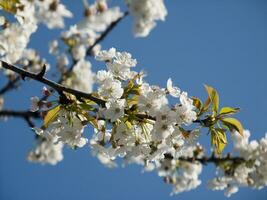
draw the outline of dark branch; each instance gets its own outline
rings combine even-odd
[[[36,118],[36,119],[40,118],[40,113],[38,112],[25,111],[21,111],[5,110],[1,110],[0,113],[0,117],[25,117]]]
[[[17,73],[22,76],[27,77],[45,84],[49,86],[55,90],[60,94],[61,94],[64,92],[66,92],[72,94],[78,98],[84,98],[89,99],[93,101],[102,106],[105,106],[105,101],[101,99],[94,97],[92,94],[86,93],[66,87],[60,84],[50,80],[44,77],[39,76],[38,74],[32,73],[28,71],[15,66],[7,63],[3,61],[1,61],[2,63],[2,67],[10,70]]]
[[[0,118],[2,117],[6,117],[21,118],[25,120],[27,122],[30,127],[34,127],[35,126],[31,119],[36,119],[41,118],[41,116],[39,112],[23,111],[4,110],[1,110],[0,113]]]
[[[236,164],[239,164],[245,162],[245,159],[240,157],[231,157],[228,155],[225,157],[216,157],[212,155],[211,157],[194,158],[185,158],[183,157],[179,158],[179,160],[184,161],[192,162],[196,161],[201,163],[204,164],[213,163],[217,165],[218,164],[224,162],[232,162]]]
[[[34,128],[35,126],[36,125],[32,122],[31,118],[26,117],[24,118],[27,123],[29,127]]]
[[[2,95],[11,90],[17,87],[18,81],[19,83],[20,77],[18,76],[14,79],[9,81],[4,87],[0,89],[0,95]]]

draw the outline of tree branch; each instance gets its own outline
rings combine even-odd
[[[107,35],[113,30],[120,21],[126,17],[129,13],[127,10],[126,12],[124,12],[122,16],[110,24],[105,31],[101,34],[99,38],[97,38],[93,45],[90,46],[87,50],[87,55],[91,55],[91,52],[94,47],[103,40],[104,40]]]
[[[28,71],[15,66],[7,63],[3,61],[0,62],[2,62],[2,66],[3,68],[8,69],[19,74],[23,77],[27,77],[37,81],[45,84],[49,86],[55,90],[60,94],[61,94],[64,92],[66,92],[72,94],[78,98],[84,98],[89,99],[93,101],[102,106],[105,106],[105,101],[101,99],[94,97],[92,94],[86,93],[66,87],[60,84],[55,82],[48,79],[43,76],[41,76],[38,74],[32,73]]]
[[[30,127],[34,127],[35,126],[31,119],[33,118],[36,119],[41,118],[41,116],[39,112],[23,111],[4,110],[1,110],[0,113],[0,118],[3,117],[8,117],[21,118],[25,120]]]
[[[178,159],[182,161],[192,162],[197,161],[205,165],[205,164],[210,163],[218,164],[224,162],[232,162],[236,164],[239,164],[245,162],[245,159],[241,157],[230,157],[230,155],[228,155],[225,157],[216,157],[213,155],[209,157],[195,158],[188,158],[182,157]]]
[[[38,112],[25,111],[21,111],[5,110],[1,110],[0,113],[0,117],[24,117],[37,118],[35,119],[40,118],[40,113]]]
[[[0,89],[0,95],[2,95],[10,90],[11,90],[17,87],[16,83],[17,84],[19,82],[20,78],[18,75],[15,79],[11,80],[9,80],[7,84],[3,87]]]
[[[55,82],[48,79],[43,76],[45,73],[43,69],[40,73],[38,73],[36,74],[20,68],[13,65],[7,63],[3,61],[1,61],[2,63],[2,67],[6,69],[8,69],[19,74],[23,77],[27,77],[37,81],[45,84],[49,86],[55,90],[62,96],[64,97],[63,92],[66,92],[71,94],[75,96],[79,99],[84,98],[91,100],[98,104],[100,106],[105,107],[105,105],[106,101],[102,99],[96,97],[91,94],[80,91],[67,87]],[[143,114],[139,113],[135,116],[141,119],[147,119],[155,121],[156,120],[155,118],[145,114]],[[199,123],[204,120],[197,120],[193,122],[195,123]]]

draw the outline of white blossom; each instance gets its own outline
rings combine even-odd
[[[7,21],[6,20],[4,16],[0,16],[0,26],[5,25],[3,24]]]
[[[180,95],[180,100],[181,104],[176,106],[176,110],[178,117],[178,122],[182,122],[188,125],[192,123],[193,121],[197,119],[197,118],[194,105],[193,104],[193,100],[189,98],[186,92],[182,92]]]
[[[82,59],[77,62],[73,68],[72,72],[70,77],[66,79],[63,83],[68,86],[74,89],[89,93],[92,92],[93,85],[94,81],[94,75],[92,71],[91,70],[91,63],[88,61]]]
[[[71,53],[72,51],[72,55],[75,60],[79,60],[84,58],[86,54],[86,49],[84,45],[75,45],[77,46],[73,47]]]
[[[177,87],[173,87],[173,84],[171,79],[169,78],[167,82],[167,90],[171,96],[176,97],[174,98],[178,98],[180,96],[180,92],[181,92],[179,88]]]
[[[95,58],[97,59],[95,60],[104,61],[110,61],[115,57],[116,53],[116,49],[114,48],[110,48],[109,50],[105,50],[98,52],[98,53]]]
[[[59,45],[57,40],[54,40],[50,42],[49,45],[49,53],[54,55],[58,54],[58,49]]]
[[[28,160],[32,161],[33,162],[37,162],[43,164],[48,164],[55,165],[62,160],[63,160],[63,156],[62,152],[63,148],[63,144],[61,142],[57,142],[56,144],[56,137],[52,137],[54,138],[44,139],[46,140],[41,140],[33,150],[29,152],[28,156]]]
[[[83,147],[88,141],[88,139],[83,137],[84,127],[85,127],[82,123],[80,119],[76,116],[76,113],[71,113],[63,109],[62,108],[59,112],[57,117],[55,121],[48,126],[46,130],[38,129],[34,129],[37,135],[38,135],[44,138],[48,139],[52,137],[55,137],[56,139],[55,143],[61,142],[64,144],[66,144],[72,148],[81,147]]]
[[[229,197],[233,194],[237,192],[238,192],[238,187],[234,186],[230,186],[226,188],[225,193],[224,193],[226,197]]]
[[[156,25],[155,21],[159,20],[164,21],[167,14],[167,11],[165,7],[164,2],[163,0],[125,0],[125,1],[129,8],[130,13],[133,15],[135,20],[134,25],[134,32],[135,36],[140,37],[146,37],[150,32]]]
[[[124,52],[117,52],[115,48],[112,48],[107,51],[101,51],[96,55],[96,59],[102,61],[106,61],[107,63],[107,67],[110,73],[112,73],[114,77],[124,80],[130,79],[132,76],[136,74],[137,73],[132,72],[130,68],[133,67],[135,67],[137,63],[136,59],[133,59],[130,53]]]
[[[245,130],[242,137],[239,132],[233,132],[232,136],[234,143],[234,147],[237,155],[245,160],[233,168],[233,174],[227,174],[222,171],[222,175],[210,181],[209,187],[214,190],[225,190],[225,196],[229,197],[238,191],[238,187],[249,187],[257,189],[261,189],[267,185],[267,173],[266,175],[267,163],[266,159],[267,157],[267,133],[259,142],[254,140],[249,142],[250,131]]]
[[[141,94],[138,100],[138,106],[140,111],[142,112],[146,112],[152,116],[155,116],[160,109],[168,103],[165,92],[161,89],[157,87],[151,87],[147,84],[143,84],[141,88]]]
[[[51,29],[56,28],[63,28],[64,26],[64,18],[67,17],[72,17],[72,13],[62,4],[61,4],[59,0],[54,0],[36,1],[38,0],[35,1],[36,11],[35,16],[39,23],[40,22],[41,22],[47,25],[47,27]]]
[[[0,58],[12,64],[19,60],[22,54],[24,49],[26,48],[30,38],[31,34],[35,32],[37,28],[37,23],[35,19],[32,15],[31,13],[34,13],[34,9],[29,3],[25,3],[24,5],[24,9],[18,13],[17,12],[17,17],[18,21],[11,24],[6,28],[2,29],[0,32]],[[23,18],[20,17],[23,16]]]
[[[31,106],[30,110],[33,112],[35,112],[39,110],[40,108],[40,100],[36,95],[35,97],[31,97]]]
[[[115,122],[118,119],[124,115],[125,101],[124,99],[122,99],[118,100],[109,102],[106,103],[106,110],[104,111],[104,115],[106,118],[111,120],[111,122]]]
[[[59,70],[66,68],[64,67],[68,66],[69,62],[69,60],[66,54],[62,53],[63,54],[59,54],[56,58],[56,64],[58,68],[59,69],[61,69]]]
[[[50,68],[50,65],[45,59],[40,57],[40,56],[36,51],[36,50],[29,48],[25,48],[27,49],[24,49],[20,58],[17,62],[18,64],[22,65],[28,69],[26,70],[28,70],[34,73],[38,73],[42,70],[44,65],[46,66],[46,70],[47,72]]]
[[[122,16],[122,12],[121,12],[119,7],[115,7],[106,9],[104,11],[98,12],[96,10],[97,5],[92,5],[89,9],[90,15],[86,16],[78,25],[78,29],[82,30],[80,31],[85,31],[92,30],[98,32],[104,31],[111,23],[115,21]]]
[[[123,89],[121,85],[121,82],[117,80],[111,79],[113,80],[109,80],[107,79],[98,89],[98,93],[99,93],[101,97],[108,99],[119,99],[123,94]]]

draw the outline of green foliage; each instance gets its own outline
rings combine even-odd
[[[219,120],[223,123],[223,124],[229,128],[229,130],[235,130],[241,134],[242,136],[243,134],[243,127],[240,121],[234,118],[223,118]]]
[[[227,140],[225,131],[222,129],[217,128],[215,129],[211,129],[211,141],[212,145],[216,146],[215,147],[215,151],[217,154],[221,154],[225,147],[227,143]]]
[[[7,12],[9,12],[13,14],[15,14],[17,10],[17,5],[19,2],[19,0],[0,0],[0,8]]]
[[[214,113],[218,113],[219,103],[219,96],[216,90],[213,88],[207,85],[205,85],[205,88],[208,94],[208,100],[207,98],[204,108],[205,111],[209,106],[211,104],[212,106],[212,110]]]
[[[53,108],[47,112],[44,118],[44,122],[43,127],[46,128],[48,127],[50,123],[54,121],[58,115],[60,110],[61,110],[61,106],[59,105]]]
[[[204,104],[202,102],[199,98],[193,96],[193,103],[196,108],[197,116],[196,122],[199,122],[203,128],[207,128],[211,136],[211,143],[215,148],[215,154],[221,154],[227,144],[227,132],[236,130],[243,136],[243,128],[241,122],[234,118],[229,116],[233,115],[239,111],[239,108],[225,107],[219,108],[219,94],[215,89],[209,86],[205,85],[208,96]],[[85,124],[90,123],[94,128],[99,129],[97,121],[99,119],[97,114],[98,110],[98,105],[93,101],[85,99],[78,99],[74,96],[66,93],[65,96],[69,103],[62,105],[58,105],[46,113],[44,120],[44,127],[47,128],[49,124],[55,120],[59,112],[63,108],[71,112],[76,113],[75,115]],[[140,86],[133,81],[129,81],[127,85],[124,89],[124,93],[123,95],[126,100],[128,105],[125,109],[125,116],[115,122],[112,123],[113,127],[113,132],[117,127],[119,123],[124,123],[129,130],[132,129],[134,124],[139,124],[143,127],[143,132],[146,136],[146,124],[153,123],[153,117],[151,122],[149,116],[140,116],[137,105],[140,92]],[[179,128],[185,139],[188,138],[191,132],[190,130],[186,130],[179,126]],[[106,122],[110,122],[107,119]]]
[[[221,115],[228,115],[237,113],[240,109],[238,108],[225,107],[221,108],[221,109],[219,113]]]
[[[198,112],[198,120],[202,126],[208,128],[211,135],[211,143],[215,148],[215,153],[221,154],[227,143],[226,132],[236,130],[243,136],[243,129],[242,125],[240,121],[234,118],[229,118],[229,115],[233,115],[239,111],[239,108],[226,107],[222,107],[219,112],[219,95],[217,91],[213,88],[205,84],[205,88],[208,94],[208,96],[204,104],[202,104],[201,100],[193,96],[193,102]],[[226,129],[221,129],[222,126],[226,127]]]

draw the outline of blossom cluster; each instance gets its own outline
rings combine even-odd
[[[25,0],[21,0],[13,3],[12,10],[4,7],[3,9],[7,9],[9,11],[14,13],[17,20],[16,22],[9,22],[8,19],[1,15],[0,48],[0,53],[1,59],[6,61],[10,63],[16,63],[21,57],[30,40],[30,36],[35,32],[36,32],[38,23],[44,23],[50,28],[63,28],[64,24],[63,18],[72,16],[71,12],[65,8],[66,7],[57,0],[49,0],[41,1],[37,0],[31,1]]]
[[[156,25],[156,21],[159,20],[164,21],[167,14],[167,12],[166,8],[164,4],[164,0],[125,0],[129,8],[129,11],[133,16],[135,20],[134,25],[134,32],[135,36],[140,37],[146,37],[150,32]]]
[[[71,58],[74,62],[72,71],[64,79],[62,83],[65,85],[84,92],[92,92],[92,87],[94,74],[91,70],[91,65],[90,61],[85,56],[96,54],[101,48],[100,44],[95,45],[96,41],[100,36],[107,28],[113,22],[119,19],[123,15],[119,8],[120,7],[116,7],[108,8],[106,1],[96,1],[95,3],[89,6],[86,6],[85,11],[84,19],[78,23],[72,26],[61,34],[61,39],[64,45],[59,46],[61,44],[60,40],[55,40],[50,43],[50,47],[49,51],[52,55],[56,56],[57,63],[57,67],[62,74],[64,75],[70,62],[69,60],[68,53],[71,52]],[[60,49],[64,49],[64,51],[60,51]],[[93,49],[91,47],[94,45]]]
[[[91,63],[85,58],[89,55],[96,55],[101,48],[97,41],[105,30],[114,22],[124,16],[119,7],[109,7],[106,0],[97,0],[91,4],[85,3],[84,18],[78,23],[72,26],[61,34],[61,40],[55,40],[50,43],[50,53],[56,57],[57,63],[57,67],[61,73],[62,78],[61,83],[74,89],[86,92],[92,92],[92,87],[94,74],[91,70]],[[9,20],[8,17],[0,15],[0,59],[12,64],[18,64],[33,72],[39,72],[45,64],[47,69],[49,69],[49,65],[46,60],[40,57],[36,51],[27,47],[32,34],[37,31],[39,24],[45,24],[49,29],[62,28],[66,27],[63,19],[73,17],[72,13],[58,0],[35,0],[31,1],[26,0],[11,1],[7,4],[1,2],[0,8],[15,15],[15,20]],[[166,9],[162,0],[158,1],[132,1],[127,0],[126,2],[130,14],[134,16],[135,22],[135,26],[134,31],[136,36],[147,36],[150,31],[155,25],[155,20],[164,20],[167,13]],[[15,74],[9,70],[4,70],[0,64],[0,68],[11,82],[15,79]],[[70,63],[72,67],[71,73],[66,73]],[[71,62],[68,53],[71,52]],[[65,45],[62,49],[62,40]]]
[[[29,160],[42,163],[55,164],[63,159],[62,149],[64,145],[75,149],[89,146],[102,164],[108,167],[117,167],[122,159],[124,165],[135,163],[144,167],[144,171],[156,170],[166,183],[173,185],[172,195],[197,188],[202,183],[199,178],[205,159],[204,148],[196,142],[200,134],[200,127],[196,127],[187,132],[184,128],[191,125],[198,119],[197,110],[192,99],[184,91],[174,86],[171,79],[168,80],[165,88],[149,84],[144,79],[145,73],[131,70],[137,65],[137,61],[128,52],[119,52],[114,48],[107,50],[99,51],[96,56],[96,60],[104,62],[107,69],[98,71],[94,78],[97,88],[93,95],[106,103],[104,104],[84,99],[78,99],[67,94],[69,101],[66,105],[61,104],[52,108],[43,103],[37,98],[32,99],[35,110],[40,109],[49,110],[44,119],[45,123],[43,127],[34,129],[39,139],[37,147],[29,153]],[[225,190],[225,195],[229,196],[237,191],[239,186],[245,186],[260,189],[266,185],[266,170],[267,140],[265,136],[260,142],[254,141],[248,142],[249,133],[245,130],[242,137],[240,133],[233,133],[234,146],[239,160],[220,160],[214,163],[224,175],[209,181],[209,187],[213,190]],[[94,135],[89,139],[84,132],[90,123],[93,127]],[[178,102],[173,105],[169,104],[170,97]]]
[[[193,131],[186,140],[180,129],[181,126],[189,126],[196,118],[196,114],[192,99],[188,97],[187,93],[172,85],[171,79],[167,80],[166,88],[161,88],[154,85],[150,85],[143,80],[144,72],[131,71],[137,65],[137,61],[128,52],[119,52],[114,48],[107,50],[101,51],[96,55],[96,59],[105,62],[107,70],[101,70],[96,73],[95,80],[98,86],[94,95],[105,101],[105,105],[94,105],[98,102],[84,102],[77,100],[70,105],[61,105],[52,109],[55,117],[50,123],[41,128],[34,128],[37,135],[42,138],[46,146],[53,148],[49,152],[52,158],[47,155],[47,150],[43,149],[42,141],[30,154],[30,160],[45,163],[56,164],[56,157],[58,162],[62,160],[62,148],[56,148],[50,145],[51,141],[55,141],[55,145],[62,144],[66,145],[72,148],[80,148],[85,146],[88,142],[94,153],[102,163],[110,167],[117,166],[116,158],[123,158],[125,164],[135,163],[143,165],[145,170],[150,170],[157,169],[161,177],[164,174],[162,169],[166,170],[168,163],[167,155],[172,157],[177,161],[184,151],[189,152],[189,148],[185,143],[190,140],[192,145],[200,132],[197,130]],[[191,187],[194,188],[199,184],[198,175],[201,171],[201,166],[185,162],[178,165],[183,176],[188,178],[192,183]],[[83,132],[89,121],[94,127],[94,136],[90,139],[85,137]],[[40,103],[38,98],[33,98],[34,110],[38,109],[38,105],[45,105]],[[168,98],[174,98],[178,100],[177,104],[170,106]],[[191,167],[198,171],[193,176],[189,176]],[[47,156],[34,156],[36,153]],[[43,159],[47,157],[47,162]],[[174,173],[171,178],[174,179]],[[177,179],[176,186],[179,182]],[[193,180],[196,181],[193,185]]]
[[[10,22],[5,16],[0,16],[0,24],[1,28],[0,33],[0,53],[1,59],[5,60],[10,63],[16,63],[20,58],[29,41],[30,37],[38,29],[38,24],[43,23],[50,29],[59,28],[64,28],[64,18],[69,18],[73,16],[71,12],[58,0],[35,0],[31,1],[25,0],[20,0],[18,1],[11,1],[9,6],[0,5],[1,8],[9,12],[14,13],[17,20],[14,22]],[[92,45],[99,36],[99,32],[103,31],[113,22],[123,15],[119,7],[108,7],[106,0],[98,0],[91,5],[86,5],[85,12],[85,18],[79,23],[62,35],[66,39],[70,39],[70,37],[79,37],[78,41],[75,41],[75,45],[72,49],[75,59],[79,60],[85,52],[85,49],[83,45],[88,46]],[[134,17],[135,21],[135,26],[134,31],[136,36],[147,36],[151,30],[156,25],[155,20],[164,20],[167,13],[163,0],[153,1],[155,0],[147,0],[143,1],[137,0],[125,0],[130,12]]]
[[[196,114],[194,110],[193,101],[189,98],[185,92],[181,92],[177,87],[173,87],[169,79],[167,88],[161,88],[157,86],[151,86],[147,83],[143,81],[144,74],[135,72],[130,70],[137,64],[136,60],[132,58],[130,53],[124,52],[117,52],[115,48],[112,48],[107,51],[100,51],[95,58],[98,60],[105,61],[108,70],[101,70],[96,73],[95,80],[97,84],[99,84],[96,95],[100,98],[106,101],[105,107],[100,107],[96,113],[96,119],[104,118],[115,124],[117,130],[122,134],[125,132],[132,131],[132,135],[129,135],[130,138],[125,137],[119,138],[119,134],[115,134],[116,142],[128,141],[137,142],[134,138],[138,136],[140,141],[144,140],[145,146],[149,143],[172,143],[176,140],[170,136],[175,132],[180,133],[179,128],[182,124],[187,125],[191,124],[196,118]],[[148,115],[155,119],[155,121],[143,121],[136,116],[128,116],[128,109],[139,115]],[[172,109],[169,105],[167,96],[173,96],[180,99],[180,102],[174,105]],[[79,121],[74,113],[72,117],[64,115],[68,120],[70,118],[75,121]],[[59,121],[64,120],[61,116],[63,111],[61,110],[57,117]],[[32,98],[34,105],[38,104],[39,99]],[[124,120],[126,114],[129,119],[128,123]],[[94,128],[99,131],[103,129],[98,127]],[[67,113],[71,114],[71,112],[64,111],[65,115]],[[100,125],[105,121],[99,120]],[[55,127],[54,122],[51,125],[54,129]],[[129,124],[134,125],[129,129]],[[130,146],[135,145],[130,142]],[[75,124],[72,120],[71,125]],[[122,145],[127,147],[127,144]],[[66,120],[64,123],[68,124]]]
[[[229,163],[228,168],[220,168],[221,176],[217,177],[209,182],[209,187],[213,190],[225,190],[225,195],[228,197],[237,192],[239,187],[250,187],[256,189],[261,189],[267,185],[267,134],[261,139],[259,141],[253,140],[249,142],[250,132],[246,130],[243,137],[239,134],[235,132],[232,137],[234,144],[234,152],[238,155],[245,160],[235,165]]]

